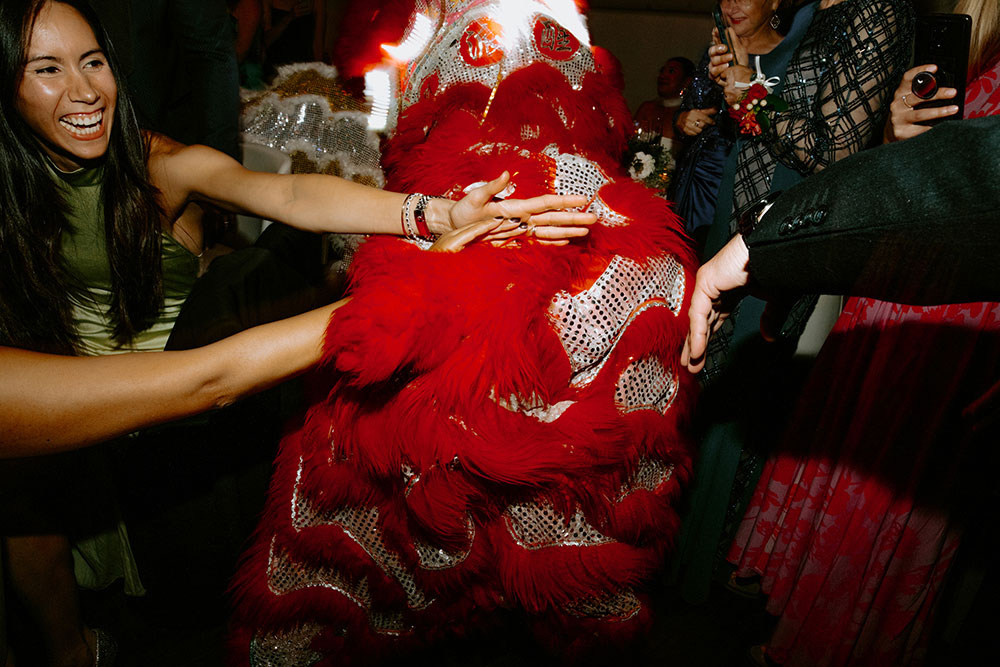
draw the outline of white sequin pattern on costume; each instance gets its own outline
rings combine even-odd
[[[568,520],[556,511],[551,505],[539,503],[523,503],[509,506],[504,513],[504,519],[509,533],[516,543],[524,549],[535,550],[551,547],[582,546],[594,546],[613,543],[614,540],[602,534],[588,522],[579,508]]]
[[[613,348],[633,320],[650,307],[668,307],[675,316],[679,313],[683,299],[685,278],[682,266],[672,256],[651,258],[646,269],[633,260],[615,256],[604,272],[589,289],[575,295],[562,291],[553,296],[548,315],[569,358],[574,377],[572,383],[576,387],[586,386],[598,375]]]
[[[301,478],[304,461],[300,459],[295,486],[293,491],[291,525],[297,530],[315,526],[328,525],[335,525],[341,528],[345,534],[359,545],[387,575],[395,579],[405,591],[409,608],[417,610],[424,609],[433,603],[433,599],[428,599],[420,589],[412,575],[402,564],[398,555],[387,547],[382,540],[378,508],[355,508],[347,507],[332,511],[321,512],[314,509],[303,493]]]
[[[574,296],[566,292],[557,293],[550,304],[548,315],[570,360],[573,375],[571,386],[575,388],[586,387],[598,376],[615,345],[635,318],[652,307],[667,307],[677,316],[685,293],[683,267],[672,257],[650,259],[649,268],[643,269],[637,262],[616,256],[605,271],[589,289]],[[675,398],[678,386],[673,371],[664,367],[660,360],[646,359],[632,362],[622,373],[618,380],[615,396],[616,405],[623,414],[645,409],[666,413]],[[552,406],[541,404],[537,399],[512,396],[497,402],[504,408],[522,413],[545,422],[555,422],[574,402],[564,401]]]
[[[580,601],[567,606],[566,610],[571,614],[578,617],[613,619],[619,621],[625,621],[639,613],[641,609],[641,603],[632,590],[626,589],[619,593],[610,595],[604,598],[592,598]]]
[[[308,588],[319,587],[336,591],[366,611],[370,608],[371,602],[367,580],[363,578],[355,582],[348,581],[341,573],[330,569],[299,563],[293,560],[287,552],[275,548],[275,542],[272,538],[267,571],[268,588],[276,595],[284,595]]]
[[[677,393],[678,385],[673,371],[665,367],[660,359],[650,358],[635,361],[623,370],[616,387],[615,402],[620,412],[625,414],[641,410],[653,410],[664,414],[672,403]]]
[[[433,83],[437,94],[454,85],[477,82],[491,89],[506,76],[535,62],[545,62],[560,71],[575,88],[579,88],[585,75],[596,70],[589,44],[580,41],[579,37],[589,40],[585,28],[574,35],[555,19],[552,5],[565,5],[565,2],[520,2],[516,12],[502,9],[496,0],[449,1],[445,14],[441,16],[436,3],[417,3],[433,21],[442,23],[422,53],[407,66],[403,79],[402,109],[420,100],[424,92],[424,86]]]
[[[467,535],[470,548],[462,552],[452,553],[433,545],[417,540],[413,543],[420,562],[420,567],[426,570],[443,570],[455,567],[463,562],[468,556],[471,551],[471,546],[475,539],[476,533],[475,526],[471,518],[467,518]]]
[[[583,195],[591,201],[586,211],[597,215],[600,224],[610,227],[619,227],[627,224],[627,217],[608,206],[597,193],[610,179],[599,165],[581,156],[574,154],[560,153],[556,145],[550,145],[541,152],[555,162],[556,173],[553,191],[560,195]]]
[[[502,142],[493,142],[477,145],[472,148],[477,155],[489,155],[505,150],[515,151],[518,156],[530,159],[534,157],[545,161],[552,169],[552,180],[547,184],[556,195],[581,195],[587,198],[590,202],[586,211],[597,215],[599,224],[609,227],[619,227],[628,224],[628,218],[606,204],[599,194],[599,190],[610,181],[604,170],[596,163],[576,154],[561,152],[556,144],[550,144],[540,153],[533,153],[526,149]]]
[[[636,491],[641,490],[652,492],[659,492],[663,486],[672,478],[674,470],[674,464],[661,461],[644,458],[639,461],[639,466],[627,483],[623,485],[616,502],[620,502]]]
[[[304,624],[294,629],[286,632],[255,636],[250,642],[250,664],[254,667],[287,667],[291,665],[306,667],[319,661],[323,657],[309,648],[310,643],[322,630],[321,626],[313,624]]]

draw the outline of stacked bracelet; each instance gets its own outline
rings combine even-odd
[[[426,195],[420,195],[415,204],[413,210],[414,221],[416,226],[418,235],[426,237],[431,236],[426,220],[426,206],[432,198]]]
[[[401,223],[404,236],[410,239],[428,238],[432,237],[426,221],[426,207],[432,197],[423,194],[411,193],[405,199],[401,211]]]

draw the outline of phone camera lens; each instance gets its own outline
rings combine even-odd
[[[914,95],[921,99],[929,99],[933,97],[938,89],[938,83],[933,73],[926,71],[916,74],[911,83],[911,90]]]

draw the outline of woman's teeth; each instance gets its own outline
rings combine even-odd
[[[66,116],[60,119],[60,123],[71,132],[75,134],[84,136],[94,134],[100,131],[103,118],[103,110],[88,114],[77,114]]]

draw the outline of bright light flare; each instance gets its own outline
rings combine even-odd
[[[492,18],[502,26],[501,44],[504,50],[509,52],[519,41],[528,37],[532,27],[530,19],[539,8],[538,3],[533,0],[505,0],[496,5]]]
[[[512,48],[521,40],[530,40],[534,24],[533,17],[540,13],[548,15],[566,29],[585,47],[590,48],[590,36],[583,16],[579,11],[574,0],[504,0],[496,5],[493,17],[503,28],[502,44],[506,50]]]
[[[393,101],[392,78],[389,69],[377,68],[365,73],[365,95],[371,106],[371,111],[368,118],[368,125],[369,129],[376,132],[385,130],[387,126],[389,113]]]
[[[404,39],[398,45],[381,45],[382,50],[390,57],[400,63],[406,63],[417,57],[425,48],[433,36],[434,26],[430,18],[423,14],[417,14],[414,19],[412,27]]]

